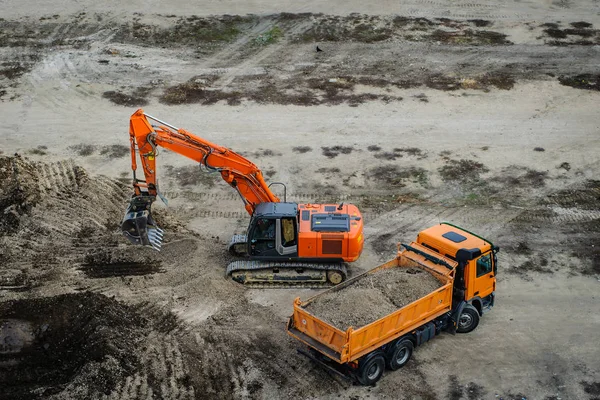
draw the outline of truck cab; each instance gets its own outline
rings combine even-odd
[[[497,262],[496,254],[499,249],[486,239],[451,224],[443,223],[442,224],[431,227],[419,233],[416,242],[425,247],[458,263],[455,274],[454,303],[462,301],[473,306],[481,316],[493,306],[496,286]]]

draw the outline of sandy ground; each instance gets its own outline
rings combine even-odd
[[[0,109],[1,193],[3,213],[0,237],[0,317],[5,347],[0,347],[1,398],[223,398],[590,399],[600,397],[599,319],[597,309],[600,269],[600,129],[598,79],[600,10],[597,1],[452,2],[419,1],[387,2],[376,7],[367,2],[208,2],[201,7],[172,1],[167,10],[157,2],[61,2],[32,4],[4,0],[0,25]],[[403,370],[386,374],[374,388],[362,388],[339,381],[295,353],[299,345],[284,333],[294,297],[309,298],[315,290],[248,290],[224,278],[226,242],[233,233],[242,233],[248,218],[235,194],[214,176],[203,174],[189,160],[165,151],[159,157],[161,188],[170,201],[168,208],[156,205],[156,217],[168,233],[162,254],[130,246],[117,232],[129,191],[128,118],[140,105],[150,114],[243,153],[262,168],[269,180],[287,182],[289,201],[354,201],[364,213],[366,245],[361,259],[349,268],[352,276],[392,258],[397,241],[410,242],[418,231],[440,221],[449,221],[487,237],[501,247],[497,305],[471,335],[443,335],[416,351],[413,359]],[[41,355],[64,363],[63,374],[47,374],[49,364],[31,362]],[[59,337],[88,337],[92,338],[66,347]]]

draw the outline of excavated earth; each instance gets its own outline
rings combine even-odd
[[[305,307],[310,313],[344,331],[351,326],[356,329],[375,321],[429,294],[441,286],[441,282],[428,272],[418,268],[388,268],[363,276],[352,284],[341,289],[328,292],[314,299]]]

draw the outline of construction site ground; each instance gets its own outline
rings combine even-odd
[[[407,0],[391,2],[328,1],[282,2],[259,1],[183,2],[27,2],[4,0],[0,22],[0,360],[0,398],[109,399],[272,399],[276,398],[365,399],[600,399],[600,321],[597,306],[600,294],[600,3],[596,0],[451,1]],[[311,289],[248,289],[224,277],[229,236],[243,232],[249,220],[236,193],[217,176],[205,173],[194,162],[162,149],[158,157],[160,187],[170,205],[155,204],[155,218],[166,232],[162,253],[130,245],[118,230],[130,194],[129,117],[139,106],[152,115],[241,153],[261,167],[268,181],[286,182],[289,202],[354,202],[363,211],[366,244],[361,258],[348,269],[352,277],[394,257],[397,242],[411,242],[420,230],[445,220],[486,237],[500,247],[496,305],[472,334],[442,336],[419,348],[404,369],[387,373],[375,387],[360,387],[333,376],[297,353],[300,344],[284,332],[294,298],[307,298],[319,292]]]

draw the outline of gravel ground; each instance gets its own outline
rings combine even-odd
[[[373,274],[366,275],[354,284],[340,290],[325,293],[306,306],[309,312],[340,329],[344,330],[351,326],[359,328],[379,319],[430,293],[440,287],[440,282],[433,276],[420,269],[414,268],[392,268],[379,271]]]

